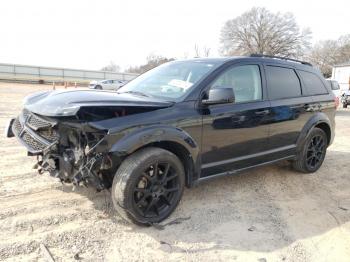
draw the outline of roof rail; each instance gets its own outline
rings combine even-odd
[[[293,59],[286,57],[274,56],[270,55],[258,54],[251,54],[250,57],[262,57],[273,58],[277,59],[286,60],[294,62],[296,62],[300,63],[304,65],[313,66],[311,63],[299,60]]]

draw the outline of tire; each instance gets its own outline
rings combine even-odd
[[[347,103],[343,103],[343,108],[347,108]]]
[[[95,85],[95,89],[100,90],[102,90],[102,86],[101,85],[97,85],[96,87]]]
[[[297,171],[305,173],[312,173],[317,171],[321,166],[323,162],[325,157],[328,144],[327,135],[322,129],[318,128],[314,128],[307,137],[304,142],[302,149],[297,156],[297,160],[293,161],[293,168]]]
[[[169,216],[176,208],[182,196],[185,182],[185,174],[183,166],[181,162],[176,155],[164,149],[153,147],[148,147],[135,152],[124,160],[118,169],[113,181],[111,196],[115,208],[120,215],[126,220],[133,223],[146,226],[161,222]]]

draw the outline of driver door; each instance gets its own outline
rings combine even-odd
[[[202,154],[202,166],[201,177],[206,177],[211,175],[224,173],[228,171],[241,169],[249,166],[256,165],[264,161],[264,157],[258,156],[264,151],[268,141],[268,116],[270,108],[270,103],[266,100],[265,91],[265,80],[261,64],[241,64],[232,66],[222,72],[212,83],[209,88],[213,88],[228,87],[233,89],[235,96],[235,102],[231,103],[212,105],[206,106],[203,110]]]

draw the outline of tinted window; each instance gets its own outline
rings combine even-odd
[[[301,92],[300,82],[298,77],[293,69],[279,67],[271,66],[266,66],[266,72],[268,92],[269,98],[272,99],[290,98],[300,96]]]
[[[331,81],[332,85],[331,84],[332,90],[339,90],[340,88],[340,87],[337,81]]]
[[[303,71],[297,71],[299,72],[305,86],[308,91],[309,94],[312,95],[324,94],[328,93],[323,83],[318,76],[312,73],[307,72]]]
[[[262,93],[260,71],[258,65],[245,65],[243,66],[237,66],[229,69],[220,75],[214,82],[211,86],[216,88],[221,87],[228,88],[232,88],[234,92],[236,102],[245,102],[257,100],[262,100]]]

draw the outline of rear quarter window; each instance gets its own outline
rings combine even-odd
[[[332,84],[331,85],[332,90],[339,90],[340,88],[339,84],[337,84],[339,83],[335,81],[331,81]]]
[[[266,73],[268,93],[269,99],[273,100],[287,98],[291,98],[301,96],[301,88],[300,81],[297,75],[293,69],[275,66],[266,66]]]
[[[302,71],[298,71],[301,77],[306,89],[307,89],[309,95],[315,95],[328,94],[328,92],[326,88],[320,78],[315,74],[308,72]]]

